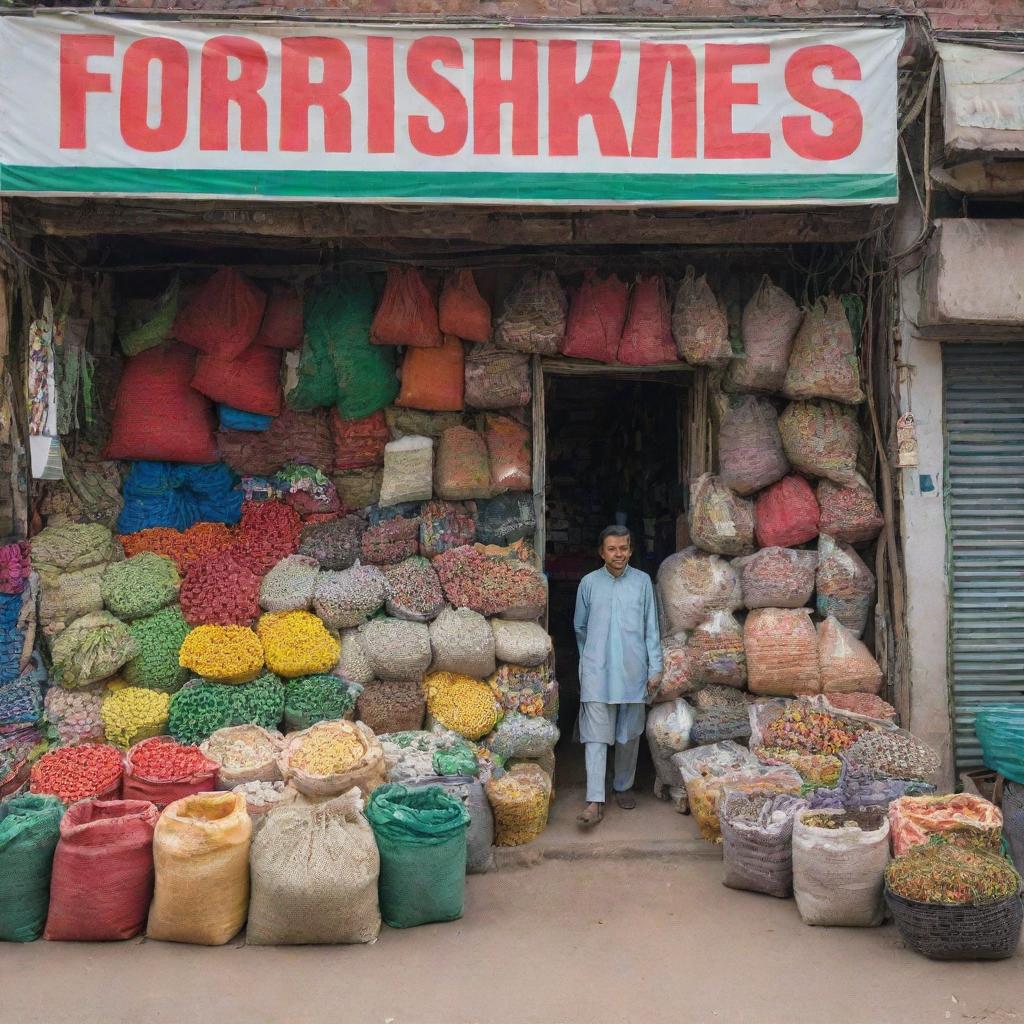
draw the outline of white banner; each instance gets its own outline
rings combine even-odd
[[[0,18],[0,194],[143,195],[392,202],[558,203],[576,205],[745,205],[887,203],[897,200],[897,60],[903,41],[902,28],[550,26],[529,28],[148,21],[78,14]]]

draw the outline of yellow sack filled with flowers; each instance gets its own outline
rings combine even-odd
[[[502,711],[493,691],[486,683],[468,676],[447,672],[433,672],[426,676],[423,683],[427,704],[428,714],[439,724],[469,740],[477,740],[491,732],[502,718]]]
[[[192,795],[173,802],[164,811],[157,822],[153,842],[155,883],[147,930],[147,938],[205,945],[220,945],[228,942],[240,931],[246,920],[249,896],[249,855],[252,827],[244,795],[232,792],[211,793]]]
[[[283,779],[305,795],[313,797],[334,797],[358,786],[365,797],[385,782],[387,769],[382,745],[372,730],[361,722],[335,721],[320,721],[307,729],[288,735],[278,761]]]
[[[186,636],[179,653],[179,665],[204,678],[223,683],[245,683],[257,678],[264,666],[264,655],[263,646],[258,636],[250,628],[236,625],[199,625]]]
[[[308,611],[269,612],[261,616],[255,629],[262,644],[267,668],[281,677],[292,678],[326,672],[334,668],[340,656],[341,645],[328,631],[321,619]]]
[[[167,731],[171,694],[144,688],[128,686],[118,686],[107,690],[100,710],[106,740],[124,750],[142,740],[160,735]]]
[[[515,846],[531,842],[541,834],[546,826],[551,796],[551,779],[537,764],[520,764],[510,767],[500,778],[489,780],[484,787],[493,812],[495,827],[494,846]]]

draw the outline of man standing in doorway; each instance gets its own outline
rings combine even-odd
[[[578,589],[574,623],[580,656],[580,695],[579,736],[585,747],[587,779],[586,806],[576,821],[587,828],[603,820],[608,746],[614,745],[613,788],[617,806],[627,810],[637,805],[632,792],[640,737],[645,727],[646,703],[661,681],[662,656],[655,598],[650,576],[628,565],[633,552],[629,529],[612,525],[601,532],[599,553],[605,565],[584,577]]]

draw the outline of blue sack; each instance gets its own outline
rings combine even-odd
[[[17,679],[21,672],[21,658],[25,643],[24,631],[17,629],[25,594],[14,595],[0,594],[0,683],[5,683]]]
[[[220,428],[227,429],[254,432],[263,432],[269,429],[272,422],[273,417],[245,411],[222,403],[217,405]]]
[[[201,521],[219,522],[231,525],[240,521],[243,494],[234,489],[234,477],[224,463],[205,465],[165,462],[135,461],[123,484],[124,507],[118,519],[118,533],[127,534],[149,528],[160,527],[184,530]]]

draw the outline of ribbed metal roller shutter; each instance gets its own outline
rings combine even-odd
[[[947,504],[950,528],[951,660],[956,760],[959,768],[981,765],[981,750],[972,727],[976,708],[991,702],[1024,702],[1024,346],[968,343],[944,345],[945,415],[947,456]]]

